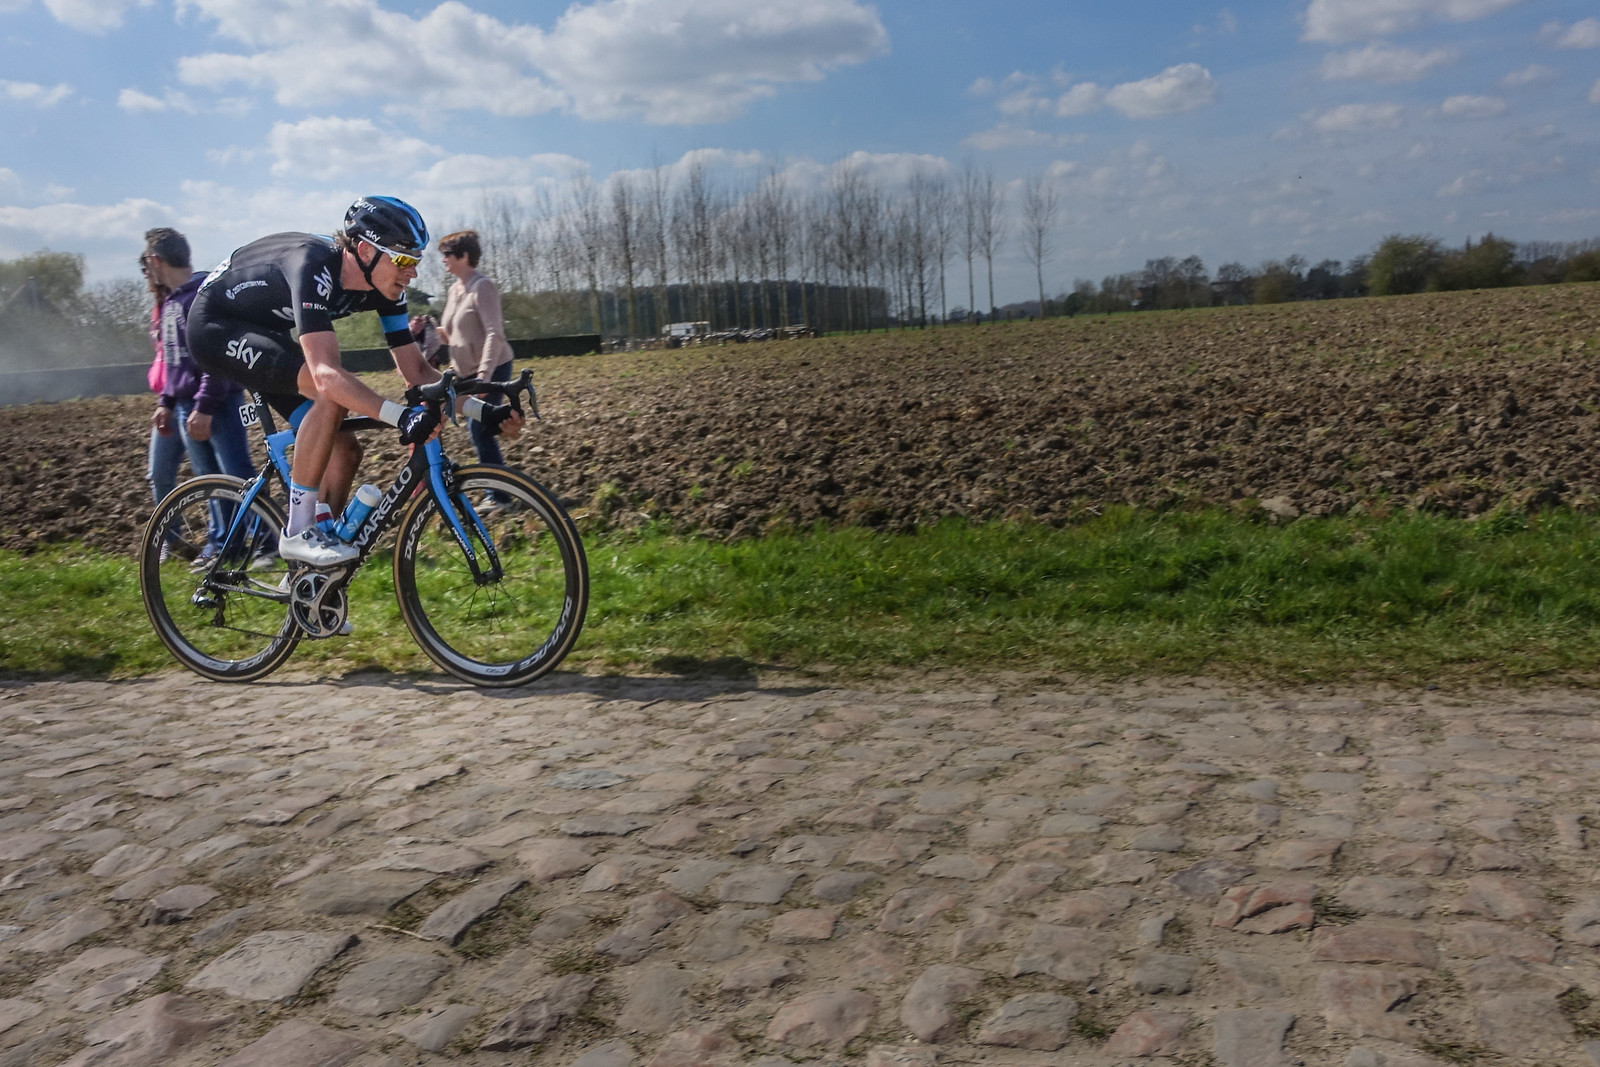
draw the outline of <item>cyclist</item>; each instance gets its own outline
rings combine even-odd
[[[397,369],[409,386],[436,382],[441,375],[424,360],[409,331],[403,294],[429,241],[426,225],[414,207],[392,197],[368,196],[356,200],[347,211],[342,228],[333,237],[304,233],[277,233],[238,248],[205,279],[188,315],[190,356],[202,369],[254,388],[298,429],[292,464],[288,521],[278,540],[281,557],[322,568],[355,560],[360,551],[323,531],[315,521],[319,497],[338,515],[348,495],[363,452],[353,434],[339,430],[346,413],[353,412],[397,426],[403,444],[425,442],[437,427],[437,417],[424,406],[406,408],[377,394],[341,366],[332,320],[360,311],[376,310]],[[505,406],[487,410],[484,421],[512,438],[521,432],[522,418]]]

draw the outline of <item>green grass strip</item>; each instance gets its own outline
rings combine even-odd
[[[897,669],[1085,675],[1191,674],[1290,681],[1360,680],[1413,684],[1464,682],[1495,684],[1587,678],[1600,647],[1600,519],[1568,513],[1504,514],[1473,522],[1417,515],[1312,519],[1276,527],[1221,511],[1162,514],[1122,509],[1070,528],[949,521],[907,536],[823,529],[727,544],[651,531],[588,538],[594,596],[584,636],[567,666],[599,671],[834,667],[857,677]],[[0,553],[0,670],[10,675],[131,676],[172,665],[143,618],[132,562],[60,548],[28,556]],[[372,667],[401,672],[430,670],[398,620],[384,560],[372,560],[351,595],[356,638],[303,643],[289,667],[333,674]]]

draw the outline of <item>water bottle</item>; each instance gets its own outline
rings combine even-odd
[[[348,504],[334,534],[341,540],[348,542],[358,531],[370,512],[382,498],[381,492],[376,485],[368,483],[361,486]]]

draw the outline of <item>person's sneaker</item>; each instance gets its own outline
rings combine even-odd
[[[193,560],[190,565],[190,569],[191,573],[199,574],[204,572],[211,567],[215,559],[215,552],[209,549],[204,551]]]
[[[308,527],[296,536],[280,535],[277,554],[284,559],[304,563],[317,568],[331,567],[353,561],[360,556],[360,550],[353,546],[340,542],[313,525]]]
[[[270,569],[278,565],[280,558],[275,548],[268,545],[263,545],[255,551],[248,565],[248,570],[255,571]]]

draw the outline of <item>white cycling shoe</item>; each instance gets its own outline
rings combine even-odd
[[[355,546],[342,542],[313,525],[293,537],[280,533],[278,545],[278,554],[282,559],[304,563],[315,568],[326,568],[350,562],[359,557],[360,551]]]

